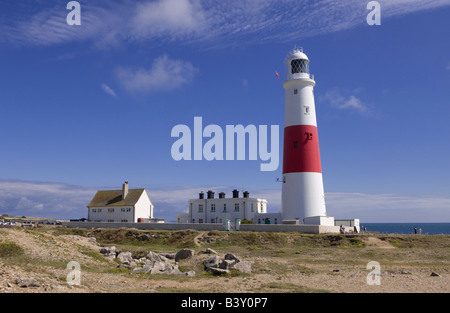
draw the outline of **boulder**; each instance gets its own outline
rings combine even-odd
[[[227,253],[224,257],[225,260],[234,260],[237,264],[238,262],[239,264],[240,260],[238,257],[231,253]]]
[[[117,255],[117,257],[120,261],[122,263],[126,264],[130,264],[134,261],[133,260],[131,252],[121,252],[121,253]]]
[[[240,262],[233,264],[231,268],[239,271],[245,273],[251,273],[252,269],[252,262],[248,261],[240,261]]]
[[[215,255],[216,256],[212,256],[204,260],[202,263],[205,267],[206,271],[207,270],[211,268],[217,268],[219,266],[219,262],[220,260],[219,256]]]
[[[186,259],[192,257],[195,253],[195,251],[190,249],[183,249],[179,251],[178,251],[175,256],[175,261],[177,262],[182,259]]]
[[[116,247],[114,246],[110,246],[112,247],[104,247],[100,249],[100,253],[104,255],[105,257],[110,258],[115,258],[116,256]]]
[[[219,264],[219,268],[223,269],[227,269],[227,270],[231,269],[236,262],[235,260],[224,260]]]

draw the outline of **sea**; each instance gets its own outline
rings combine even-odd
[[[435,235],[440,234],[450,234],[450,223],[364,223],[360,222],[360,227],[366,227],[366,231],[374,231],[374,232],[391,234],[395,233],[400,234],[415,234],[414,228],[416,228],[418,235],[421,228],[421,234]]]

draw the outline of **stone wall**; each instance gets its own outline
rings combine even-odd
[[[144,230],[180,230],[191,229],[203,231],[218,230],[225,230],[224,225],[211,223],[196,224],[190,223],[119,223],[97,222],[64,222],[62,225],[70,228],[132,228]],[[313,234],[330,233],[339,233],[339,226],[300,225],[272,224],[240,224],[240,231],[272,232],[296,232]]]

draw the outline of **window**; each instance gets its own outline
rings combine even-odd
[[[199,219],[199,223],[203,223],[203,219]]]
[[[298,94],[298,89],[294,89],[294,94]]]
[[[277,224],[277,218],[274,219],[274,224]]]
[[[96,209],[92,209],[92,212],[95,213],[98,211]]]
[[[215,208],[215,204],[211,204],[211,212],[215,212],[216,211]]]
[[[223,212],[226,212],[227,210],[226,203],[224,203]]]
[[[128,222],[128,220],[126,219],[122,219],[121,222]]]
[[[238,212],[239,212],[239,203],[235,203],[235,210],[233,211]]]
[[[108,208],[108,213],[114,213],[114,208]]]
[[[310,106],[306,106],[304,107],[305,109],[305,113],[303,114],[308,115],[310,114]]]
[[[125,208],[121,208],[121,212],[125,212],[127,210]]]
[[[198,212],[202,213],[200,212],[203,212],[203,204],[199,204],[198,211]]]
[[[211,223],[215,223],[215,219],[213,217],[211,220]]]
[[[97,212],[101,213],[102,211],[101,207],[100,209],[97,210]]]
[[[114,220],[110,219],[109,218],[108,222],[114,222]]]
[[[300,59],[295,59],[291,61],[291,74],[302,73],[309,73],[309,62],[308,60]]]
[[[251,203],[251,212],[254,212],[254,206],[253,205],[255,204]]]

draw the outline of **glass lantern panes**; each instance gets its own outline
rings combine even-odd
[[[291,61],[291,74],[302,73],[309,73],[309,62],[308,60],[300,59],[295,59]]]

